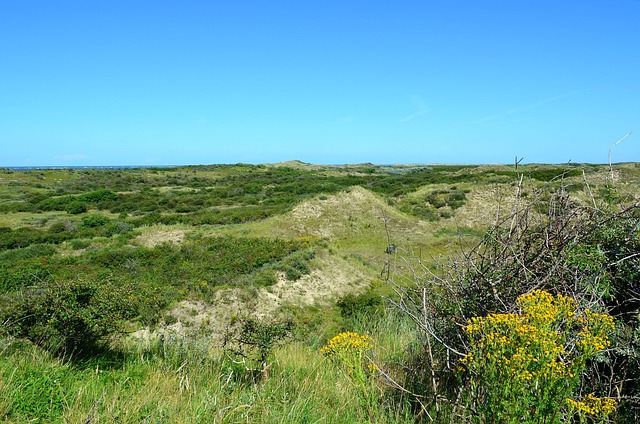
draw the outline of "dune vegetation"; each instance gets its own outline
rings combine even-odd
[[[488,423],[638,422],[640,418],[640,164],[630,163],[609,165],[361,165],[321,166],[294,161],[271,165],[218,165],[165,168],[0,170],[0,422],[79,423],[413,423],[417,422]]]

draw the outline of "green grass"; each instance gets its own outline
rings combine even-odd
[[[366,421],[366,416],[359,406],[356,392],[345,377],[318,351],[318,347],[299,340],[276,351],[267,379],[255,382],[242,367],[231,363],[207,340],[183,342],[168,338],[165,342],[155,342],[150,345],[129,342],[122,354],[113,354],[111,360],[97,359],[76,363],[64,362],[31,345],[20,342],[6,342],[0,354],[0,388],[3,394],[0,404],[0,419],[16,422],[29,422],[35,419],[42,423],[67,422],[114,422],[130,423],[149,422],[186,423],[235,422],[265,423],[302,422],[352,423]],[[356,326],[374,335],[376,361],[382,365],[397,359],[409,341],[411,332],[408,326],[397,322],[390,328],[389,320],[379,320],[379,324],[364,324],[361,320]],[[399,404],[385,403],[375,422],[396,423],[412,422],[412,416]],[[388,337],[399,332],[407,334],[406,338]],[[388,335],[376,339],[376,333]],[[381,383],[378,390],[386,390]]]

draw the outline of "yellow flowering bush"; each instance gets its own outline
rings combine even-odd
[[[535,290],[517,298],[518,313],[496,314],[472,318],[464,329],[470,341],[470,352],[461,359],[461,367],[470,379],[471,399],[478,403],[477,407],[487,421],[511,422],[561,422],[569,414],[588,414],[593,417],[605,417],[615,409],[615,400],[589,397],[580,402],[571,399],[579,384],[579,379],[588,359],[609,346],[608,334],[615,330],[612,316],[587,310],[580,313],[576,312],[578,304],[571,298],[539,290]]]
[[[373,348],[373,341],[371,337],[367,335],[361,335],[355,332],[343,332],[330,339],[328,342],[320,351],[324,356],[329,358],[336,366],[345,372],[346,376],[356,389],[362,405],[366,410],[370,418],[377,408],[377,399],[374,376],[378,369],[377,365],[369,358],[365,354]]]
[[[566,402],[569,408],[570,412],[576,412],[580,417],[582,423],[586,417],[591,418],[591,422],[602,420],[615,411],[617,406],[617,400],[610,398],[599,398],[589,393],[582,401],[576,401],[572,399],[566,399]]]

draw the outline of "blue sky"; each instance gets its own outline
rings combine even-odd
[[[269,163],[295,159],[313,163],[512,163],[516,156],[527,162],[607,162],[610,147],[632,130],[633,134],[613,149],[613,161],[640,161],[640,0],[558,1],[469,1],[465,0],[413,1],[174,1],[150,0],[40,1],[0,1],[0,166],[70,165],[147,165],[233,163]]]

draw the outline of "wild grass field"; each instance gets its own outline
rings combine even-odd
[[[275,165],[217,165],[168,168],[0,170],[0,419],[4,422],[133,423],[412,422],[637,422],[639,416],[640,301],[639,164],[499,165],[372,165],[319,166],[294,161]]]

